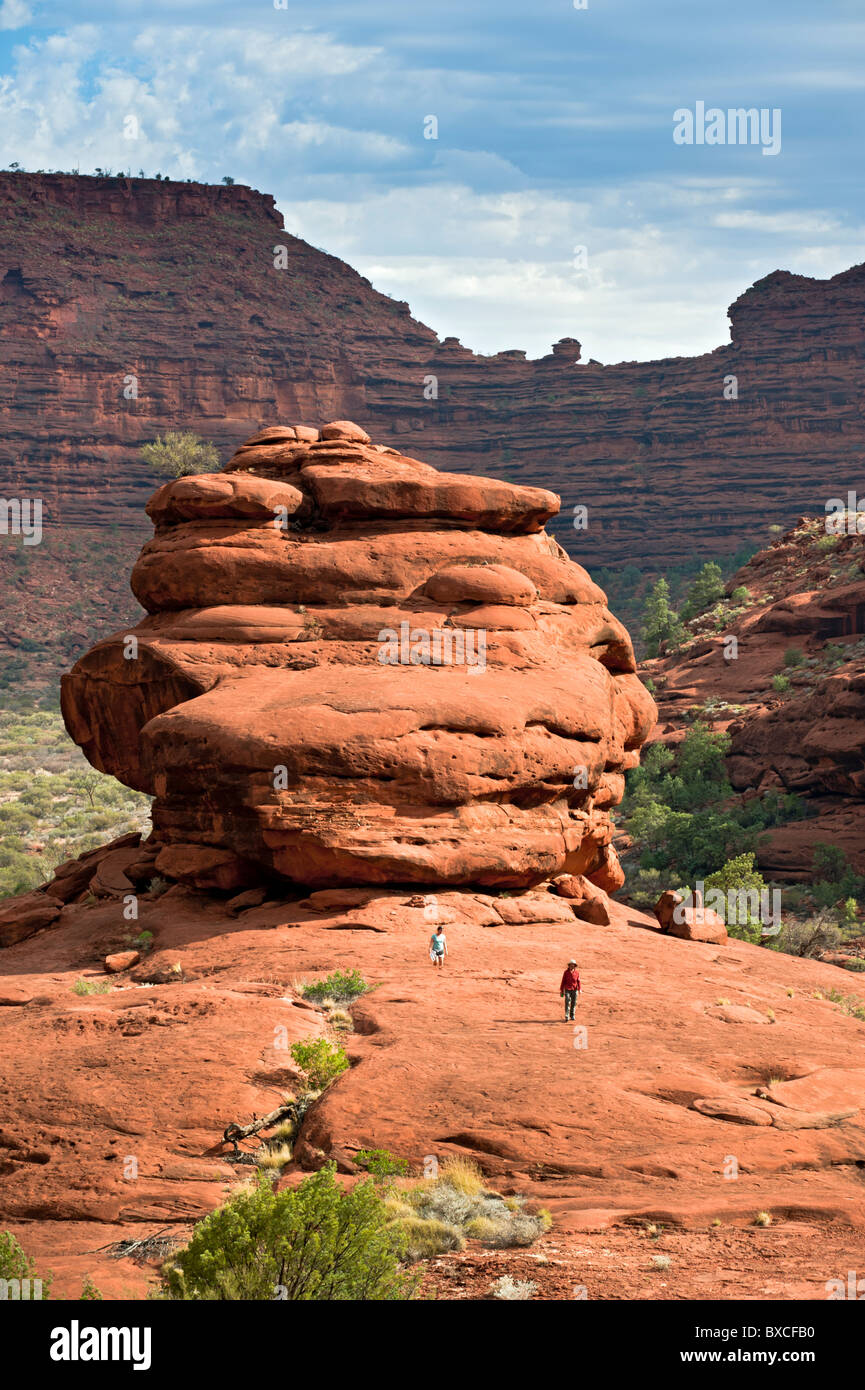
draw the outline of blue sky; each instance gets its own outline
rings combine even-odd
[[[443,335],[454,334],[478,352],[520,347],[537,357],[562,335],[580,337],[585,356],[612,361],[705,351],[727,340],[726,305],[756,279],[777,267],[824,277],[865,259],[861,132],[865,89],[865,10],[861,0],[729,0],[723,7],[692,0],[593,0],[581,11],[569,0],[351,0],[225,3],[221,0],[65,0],[62,7],[33,0],[0,0],[0,165],[17,160],[26,168],[130,169],[217,181],[225,174],[274,194],[290,230],[346,259]],[[705,106],[781,109],[781,153],[769,158],[756,145],[676,145],[673,112]],[[423,138],[427,116],[437,117],[438,139]]]

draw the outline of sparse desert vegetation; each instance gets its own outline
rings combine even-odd
[[[103,844],[126,832],[148,829],[150,798],[123,786],[112,777],[95,771],[68,737],[59,710],[53,705],[0,710],[0,898],[25,892],[48,881],[59,863]]]

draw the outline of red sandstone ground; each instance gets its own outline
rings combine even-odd
[[[135,929],[154,932],[154,951],[129,974],[111,978],[110,993],[79,998],[71,989],[77,980],[103,980],[102,957],[130,936],[118,899],[67,905],[56,925],[0,953],[0,1043],[5,1057],[0,1134],[0,1226],[11,1229],[41,1268],[54,1270],[56,1294],[76,1297],[86,1274],[110,1297],[141,1296],[152,1271],[127,1259],[111,1259],[106,1246],[168,1230],[180,1237],[251,1171],[228,1164],[221,1130],[272,1110],[295,1079],[287,1044],[322,1028],[322,1016],[297,998],[296,986],[339,968],[358,968],[376,989],[356,1005],[348,1049],[353,1065],[307,1116],[295,1157],[308,1167],[334,1156],[345,1172],[359,1147],[386,1146],[420,1166],[426,1155],[466,1154],[478,1160],[497,1189],[526,1193],[553,1212],[555,1226],[531,1251],[485,1251],[476,1246],[431,1263],[424,1282],[444,1297],[487,1297],[491,1281],[504,1272],[536,1282],[539,1298],[624,1298],[823,1299],[827,1282],[865,1264],[865,1025],[820,994],[856,983],[836,968],[732,941],[720,947],[670,939],[642,915],[614,903],[608,928],[572,921],[500,921],[530,915],[562,918],[563,901],[547,893],[495,898],[455,892],[438,895],[452,954],[443,975],[434,975],[426,951],[428,922],[406,893],[370,889],[371,902],[322,910],[328,899],[271,902],[232,918],[220,899],[180,888],[143,900]],[[563,963],[572,952],[579,958],[585,988],[578,1023],[587,1027],[587,1048],[575,1049],[573,1029],[560,1019],[557,989]],[[721,1101],[714,1111],[750,1120],[741,1124],[692,1109],[700,1099]],[[669,1255],[669,1270],[653,1270],[652,1255]],[[137,1160],[138,1178],[123,1177],[129,1157]],[[768,1228],[752,1224],[762,1209],[773,1216]],[[737,1180],[723,1177],[733,1158],[740,1168]]]

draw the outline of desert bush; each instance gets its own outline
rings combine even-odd
[[[466,1195],[476,1195],[485,1191],[485,1178],[476,1161],[456,1155],[451,1155],[444,1160],[440,1167],[438,1180]]]
[[[215,446],[204,441],[193,431],[169,431],[146,445],[139,450],[141,459],[161,475],[174,478],[215,471],[219,466],[219,456]]]
[[[772,678],[772,688],[777,693],[785,693],[791,689],[791,679],[782,673],[777,673]]]
[[[359,1151],[355,1156],[355,1163],[361,1168],[378,1178],[405,1176],[409,1171],[409,1165],[408,1161],[393,1154],[386,1149],[365,1149]]]
[[[316,1090],[323,1090],[349,1067],[349,1061],[342,1046],[320,1037],[306,1039],[292,1044],[291,1049],[292,1058],[305,1074],[311,1087]]]
[[[405,1240],[399,1227],[388,1223],[385,1205],[371,1181],[362,1181],[350,1189],[343,1189],[335,1182],[335,1165],[328,1164],[293,1189],[277,1192],[264,1174],[254,1186],[238,1192],[196,1226],[187,1246],[173,1254],[162,1270],[159,1298],[176,1301],[221,1300],[242,1301],[284,1299],[291,1301],[400,1301],[412,1298],[418,1282],[399,1268]]]
[[[537,1290],[537,1285],[531,1280],[522,1281],[514,1280],[510,1275],[503,1275],[491,1284],[490,1288],[495,1298],[508,1301],[525,1300],[531,1299]]]
[[[110,992],[111,987],[109,981],[89,981],[82,979],[78,979],[72,987],[73,992],[79,996],[89,996],[99,994],[104,994]]]
[[[280,1171],[292,1160],[292,1147],[290,1142],[280,1142],[272,1140],[265,1144],[261,1145],[255,1154],[255,1163],[258,1168],[270,1171]]]
[[[778,949],[787,954],[808,958],[819,958],[824,952],[836,950],[841,943],[841,930],[825,916],[803,920],[788,920],[784,925],[778,939]]]
[[[524,1247],[533,1243],[551,1224],[552,1218],[546,1210],[531,1215],[523,1210],[523,1201],[520,1197],[505,1198],[477,1183],[479,1171],[470,1161],[457,1159],[450,1172],[444,1172],[442,1176],[400,1193],[398,1198],[410,1206],[417,1219],[454,1228],[486,1245],[499,1248]],[[454,1185],[454,1179],[463,1183],[464,1190]]]
[[[354,1000],[370,988],[358,970],[354,969],[349,971],[335,971],[324,980],[303,986],[302,992],[304,997],[315,1002],[321,1002],[327,998],[337,1003],[346,1003]]]
[[[396,1223],[403,1238],[406,1258],[412,1262],[433,1257],[454,1250],[462,1249],[465,1242],[463,1234],[457,1227],[439,1219],[414,1216]]]
[[[40,1279],[42,1284],[41,1295],[43,1300],[50,1297],[51,1275],[40,1275],[36,1273],[35,1262],[25,1252],[15,1237],[9,1231],[0,1231],[0,1279],[21,1281],[30,1280],[32,1293],[32,1282],[36,1279]]]
[[[784,657],[784,663],[785,667],[798,667],[804,662],[805,658],[804,652],[799,648],[792,647],[785,650]]]

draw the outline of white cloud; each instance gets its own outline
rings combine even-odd
[[[13,30],[21,28],[28,24],[33,17],[30,5],[24,0],[4,0],[0,7],[0,30]]]
[[[0,79],[0,164],[14,159],[29,168],[128,168],[215,181],[226,173],[276,195],[289,230],[347,260],[439,331],[485,353],[519,346],[540,357],[562,335],[581,338],[586,359],[650,358],[707,351],[727,341],[726,307],[754,279],[780,267],[811,274],[830,275],[861,258],[862,230],[843,214],[823,211],[804,179],[788,187],[750,165],[702,176],[681,172],[666,177],[663,155],[644,142],[628,156],[614,130],[658,124],[643,113],[621,109],[616,98],[556,103],[531,73],[521,82],[511,73],[410,69],[376,44],[345,42],[329,33],[293,27],[289,15],[263,7],[251,27],[200,25],[78,25],[15,47],[13,74]],[[600,137],[569,139],[567,127],[606,128],[619,163],[611,168],[598,154]],[[440,112],[440,140],[423,141],[423,115]],[[495,118],[501,114],[515,138],[496,141]],[[25,7],[24,0],[5,0],[0,15]],[[575,265],[576,246],[588,249],[587,267]],[[124,138],[130,115],[138,138]]]

